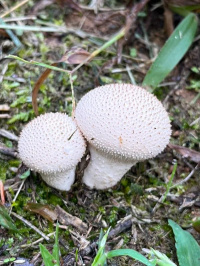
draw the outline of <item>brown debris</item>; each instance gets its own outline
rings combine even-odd
[[[0,114],[0,119],[7,119],[12,117],[8,114]]]
[[[90,53],[80,47],[72,47],[71,49],[67,50],[60,60],[57,62],[64,62],[68,64],[80,64],[87,59],[90,55]]]
[[[87,232],[88,228],[87,224],[82,221],[82,220],[75,216],[73,216],[65,211],[59,206],[57,205],[55,209],[55,211],[58,216],[58,220],[61,224],[66,225],[70,225],[76,227],[80,232],[85,233]]]
[[[46,69],[41,75],[37,81],[33,89],[32,94],[32,101],[33,109],[35,113],[36,116],[38,116],[38,112],[37,97],[40,87],[44,82],[47,78],[51,72],[53,70],[49,69]],[[56,61],[55,63],[51,64],[51,66],[57,66],[57,65]]]
[[[9,105],[7,104],[0,104],[0,111],[9,111],[10,109]]]
[[[78,12],[82,13],[82,9],[80,7],[75,1],[71,0],[55,0],[55,2],[56,2],[63,8],[70,8],[76,10]]]
[[[46,219],[50,221],[51,222],[55,221],[57,219],[57,215],[56,212],[51,209],[50,206],[37,203],[27,203],[27,204],[24,208],[24,209],[34,213],[36,213],[42,216]]]
[[[127,42],[132,34],[136,26],[135,24],[136,22],[138,13],[140,12],[149,1],[150,0],[143,0],[136,4],[131,2],[130,0],[130,5],[127,6],[126,15],[126,19],[125,28],[126,32],[124,38],[123,38],[118,41],[117,55],[117,59],[118,65],[121,61],[122,50],[125,43],[127,43]]]
[[[5,145],[0,144],[0,153],[7,156],[15,158],[19,157],[18,156],[18,154],[15,149],[10,148],[3,146]]]
[[[200,162],[200,152],[198,152],[194,150],[184,147],[176,145],[170,143],[169,145],[168,143],[168,147],[171,149],[174,149],[175,150],[183,156],[183,158],[187,158],[192,161],[198,163]]]

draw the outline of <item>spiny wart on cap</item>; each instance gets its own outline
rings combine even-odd
[[[39,172],[45,181],[50,185],[61,190],[69,190],[71,185],[74,181],[75,167],[81,159],[85,151],[85,143],[80,131],[72,118],[62,113],[47,113],[34,119],[29,123],[25,127],[22,131],[20,137],[18,147],[20,157],[25,164],[33,170]]]
[[[99,156],[103,156],[104,160],[110,158],[115,159],[117,164],[126,162],[128,165],[123,173],[124,174],[135,162],[151,158],[160,153],[167,146],[171,134],[170,121],[167,113],[162,105],[155,96],[151,94],[144,89],[130,84],[111,84],[96,88],[85,95],[80,101],[77,106],[75,114],[75,119],[80,129],[90,145],[91,153],[98,152]],[[93,160],[94,155],[91,154],[91,161],[85,172],[84,181],[89,187],[103,188],[102,179],[106,179],[107,173],[107,168],[106,163],[101,164],[102,172],[98,177],[96,174],[96,170],[91,168],[96,164]],[[109,182],[105,181],[105,187],[109,187],[118,182],[121,177],[116,177],[117,167],[113,174],[113,180],[111,183],[112,177],[109,178]],[[93,180],[88,181],[89,178]]]

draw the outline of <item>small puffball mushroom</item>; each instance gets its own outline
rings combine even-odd
[[[83,181],[89,188],[105,189],[114,186],[131,167],[137,162],[154,157],[162,151],[168,143],[171,135],[170,122],[167,112],[157,98],[141,87],[128,84],[111,84],[96,88],[83,96],[77,105],[75,113],[75,119],[81,131],[89,143],[89,148],[91,157],[89,164],[84,173]]]
[[[18,146],[19,156],[25,164],[33,170],[40,173],[44,181],[49,185],[57,189],[68,191],[73,183],[75,178],[75,170],[76,166],[81,159],[85,151],[85,142],[83,137],[72,118],[62,113],[47,113],[34,119],[29,123],[25,127],[22,131],[19,140]]]

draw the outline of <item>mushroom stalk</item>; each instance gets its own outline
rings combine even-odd
[[[69,191],[71,187],[74,182],[75,178],[75,168],[73,168],[69,170],[68,171],[52,173],[47,174],[41,173],[41,175],[44,181],[50,186],[62,191]]]
[[[91,145],[89,145],[90,155],[90,162],[84,172],[83,181],[87,186],[91,188],[102,189],[106,189],[111,187],[117,184],[125,173],[135,164],[133,161],[124,161],[124,159],[121,159],[113,157],[112,155],[106,154],[97,149]]]

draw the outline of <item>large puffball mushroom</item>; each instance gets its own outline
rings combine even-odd
[[[136,162],[151,158],[162,152],[168,143],[171,135],[170,122],[167,112],[157,98],[141,87],[128,84],[111,84],[95,88],[95,89],[84,95],[77,105],[75,113],[75,119],[79,127],[89,144],[89,148],[91,157],[89,164],[84,173],[83,181],[89,188],[105,189],[114,186],[122,177]]]
[[[83,137],[72,118],[62,113],[47,113],[34,119],[29,123],[25,127],[22,131],[19,140],[18,146],[19,156],[26,166],[30,167],[33,170],[40,173],[44,181],[49,185],[57,189],[68,191],[73,183],[75,178],[75,170],[76,166],[81,159],[85,151],[86,145]]]

